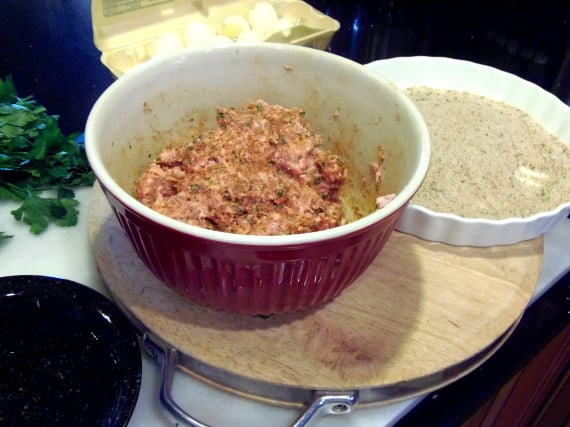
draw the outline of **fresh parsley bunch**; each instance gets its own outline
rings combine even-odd
[[[20,98],[17,94],[12,78],[8,76],[4,81],[0,78],[0,200],[10,200],[22,203],[19,207],[11,212],[15,219],[28,224],[33,234],[38,234],[45,230],[51,222],[59,226],[74,226],[78,218],[77,201],[71,187],[93,185],[94,175],[89,166],[83,145],[77,142],[78,134],[64,135],[59,128],[57,116],[47,114],[46,109],[35,101],[32,96]],[[0,231],[0,242],[11,236]]]

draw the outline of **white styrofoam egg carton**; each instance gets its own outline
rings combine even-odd
[[[324,50],[328,47],[334,34],[340,27],[339,22],[302,1],[293,0],[261,1],[248,0],[234,1],[151,0],[126,2],[122,0],[92,0],[92,19],[95,46],[102,52],[101,61],[118,78],[135,66],[157,56],[186,48],[236,42],[262,42],[266,41],[296,44]]]

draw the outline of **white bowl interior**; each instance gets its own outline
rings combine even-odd
[[[197,135],[201,130],[215,128],[216,106],[240,107],[257,99],[305,110],[308,121],[314,130],[326,136],[331,147],[339,147],[355,177],[371,176],[369,163],[377,157],[378,145],[383,144],[385,152],[384,192],[397,194],[396,200],[385,208],[349,225],[349,230],[366,225],[393,212],[411,198],[425,177],[429,163],[430,152],[429,137],[425,123],[412,103],[391,83],[360,65],[343,58],[310,48],[266,43],[255,45],[236,45],[190,50],[154,60],[137,67],[119,79],[105,91],[93,108],[86,127],[86,148],[91,165],[101,183],[130,207],[164,224],[207,236],[221,238],[221,233],[186,225],[154,213],[130,196],[134,183],[144,168],[169,143]],[[364,188],[361,179],[353,178],[349,196],[373,203],[372,182]],[[307,235],[325,236],[345,231],[325,230]],[[233,240],[248,239],[254,236],[233,236]]]

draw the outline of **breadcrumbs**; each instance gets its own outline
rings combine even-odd
[[[563,203],[570,201],[570,148],[559,139],[548,132],[527,113],[513,106],[471,93],[422,87],[414,87],[406,90],[407,95],[413,100],[425,119],[432,141],[432,161],[426,180],[412,201],[437,212],[453,213],[463,217],[497,219],[528,216],[553,209]]]

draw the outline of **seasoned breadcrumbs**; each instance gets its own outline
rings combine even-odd
[[[563,203],[570,201],[570,148],[559,139],[549,133],[529,115],[516,107],[481,96],[461,91],[436,89],[425,87],[414,87],[406,90],[407,95],[413,100],[426,121],[432,141],[432,161],[426,180],[412,201],[437,212],[454,213],[463,217],[497,219],[528,216],[553,209]]]

